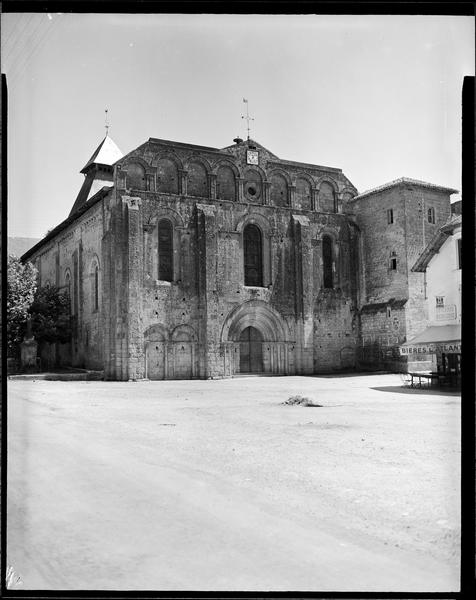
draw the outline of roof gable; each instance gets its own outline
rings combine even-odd
[[[248,149],[264,150],[270,157],[280,160],[278,156],[277,156],[265,147],[255,140],[250,138],[245,141],[242,141],[226,147],[222,148],[222,150],[230,152],[235,153],[234,150],[239,149],[245,147]]]
[[[448,238],[461,226],[462,220],[461,215],[451,215],[443,226],[439,228],[439,229],[426,247],[422,252],[413,266],[411,270],[414,272],[425,272],[431,260],[440,250]]]

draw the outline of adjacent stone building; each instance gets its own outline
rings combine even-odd
[[[429,238],[448,218],[453,190],[404,178],[360,195],[340,169],[281,159],[255,141],[236,138],[231,146],[220,149],[152,138],[124,156],[107,135],[84,168],[85,181],[68,218],[22,257],[36,263],[41,285],[54,284],[69,291],[74,330],[71,343],[58,352],[62,363],[103,370],[108,380],[228,377],[239,373],[312,374],[355,368],[405,368],[405,358],[398,358],[398,345],[426,323],[423,274],[409,271]]]
[[[450,197],[457,190],[407,178],[401,178],[356,196],[351,201],[362,236],[364,258],[361,315],[361,341],[358,360],[361,367],[402,371],[408,369],[423,369],[429,365],[418,363],[422,357],[400,357],[399,346],[425,329],[428,324],[428,311],[425,273],[411,271],[413,265],[430,240],[447,220],[451,212]]]

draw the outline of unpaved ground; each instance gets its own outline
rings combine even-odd
[[[454,394],[404,390],[396,374],[346,377],[244,377],[231,380],[121,383],[95,382],[10,381],[8,411],[8,563],[23,581],[15,586],[25,589],[409,591],[458,591],[459,574],[460,397]],[[324,406],[317,408],[281,405],[290,395],[304,394]]]

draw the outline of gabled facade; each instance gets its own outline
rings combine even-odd
[[[287,375],[320,373],[366,366],[365,340],[368,335],[369,309],[384,304],[403,316],[402,336],[413,316],[401,312],[404,304],[413,303],[409,272],[409,246],[420,225],[412,223],[415,210],[406,179],[402,190],[399,185],[394,211],[406,216],[387,237],[399,242],[388,250],[376,234],[380,224],[382,196],[375,192],[360,195],[340,169],[281,159],[254,140],[234,139],[234,144],[220,149],[152,138],[125,156],[106,137],[83,170],[86,180],[69,217],[22,258],[34,261],[40,270],[40,285],[48,281],[69,290],[74,327],[72,344],[59,353],[65,363],[103,370],[109,380],[227,377],[252,372]],[[416,188],[434,201],[436,228],[449,210],[449,189],[418,182]],[[407,252],[395,274],[388,273],[390,253],[383,273],[375,257],[394,248],[399,262]],[[379,335],[388,335],[385,321]]]

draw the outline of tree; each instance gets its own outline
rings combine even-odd
[[[8,355],[16,358],[19,354],[20,344],[23,340],[30,307],[33,302],[37,286],[36,282],[37,272],[36,268],[29,262],[23,264],[19,258],[13,255],[9,255],[7,267],[7,343]]]
[[[65,343],[71,340],[70,300],[67,293],[61,291],[55,286],[39,287],[35,295],[34,300],[30,307],[29,312],[32,323],[32,331],[35,338],[39,343],[45,342],[52,343]]]

